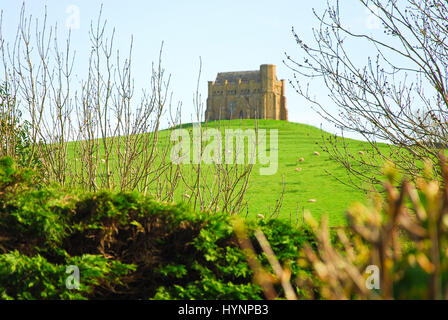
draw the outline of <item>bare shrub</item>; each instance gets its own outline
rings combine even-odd
[[[348,147],[345,140],[331,137],[323,142],[323,149],[343,165],[354,178],[350,185],[368,190],[371,184],[381,185],[382,181],[378,178],[383,164],[389,160],[414,180],[423,174],[423,159],[430,159],[434,165],[434,174],[440,176],[440,169],[437,162],[437,155],[441,148],[446,148],[447,134],[447,112],[448,48],[446,44],[448,30],[445,26],[448,9],[446,1],[408,0],[404,1],[384,0],[360,0],[360,4],[379,21],[383,29],[382,36],[371,32],[362,33],[348,26],[341,16],[343,3],[339,1],[330,4],[323,14],[315,14],[319,27],[313,30],[314,43],[306,43],[298,32],[292,31],[302,56],[297,59],[287,55],[286,63],[294,72],[294,79],[290,81],[298,93],[312,103],[317,112],[332,124],[344,131],[355,132],[364,137],[370,144],[370,150],[361,157],[356,157]],[[314,96],[312,91],[314,79],[321,79],[328,90],[329,96],[339,110],[335,113],[320,99]],[[367,47],[375,56],[366,56],[366,63],[362,64],[349,48],[354,45]],[[390,147],[380,146],[378,142],[388,142]],[[303,79],[311,79],[307,84]]]
[[[41,162],[43,175],[47,182],[55,181],[64,187],[77,187],[92,191],[101,189],[116,190],[137,190],[164,201],[187,201],[197,209],[230,213],[241,212],[245,205],[244,198],[253,164],[180,165],[172,163],[169,157],[174,142],[170,140],[169,131],[160,129],[162,117],[168,113],[171,127],[182,126],[180,115],[180,105],[173,109],[170,78],[162,64],[163,43],[156,63],[152,64],[149,83],[142,93],[136,92],[133,76],[133,39],[130,40],[129,52],[124,56],[114,48],[115,28],[110,31],[100,12],[95,23],[91,23],[89,31],[89,43],[90,53],[85,77],[78,81],[74,73],[75,55],[70,44],[70,37],[61,45],[56,27],[47,25],[45,16],[42,23],[27,16],[23,4],[15,41],[9,43],[0,30],[0,56],[2,67],[2,77],[8,89],[8,94],[2,94],[1,109],[2,119],[8,123],[1,129],[2,153],[13,155],[16,138],[13,125],[21,112],[29,123],[29,151],[25,165],[31,165],[37,159]],[[198,89],[195,95],[194,103],[198,124],[202,119],[201,98]],[[200,152],[205,148],[201,133]]]

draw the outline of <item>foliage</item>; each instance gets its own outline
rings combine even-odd
[[[76,191],[68,192],[57,186],[35,187],[28,170],[17,168],[12,160],[4,157],[0,162],[0,190],[8,190],[0,195],[0,292],[5,299],[209,299],[264,299],[261,287],[252,282],[252,272],[237,242],[232,218],[227,215],[216,215],[205,212],[194,212],[185,204],[163,203],[135,192],[93,192]],[[265,232],[281,262],[289,266],[293,275],[310,271],[299,266],[295,260],[299,249],[309,238],[309,230],[295,228],[277,220],[248,221],[248,228],[252,238],[255,229],[259,228]],[[81,286],[79,290],[69,290],[65,288],[66,268],[70,265],[79,266]],[[259,247],[259,258],[268,268],[268,262]]]
[[[13,159],[9,157],[0,158],[0,200],[5,203],[7,200],[12,198],[17,190],[17,189],[26,188],[32,184],[38,182],[32,178],[34,178],[34,172],[28,169],[23,168],[17,169]]]
[[[308,214],[305,219],[313,231],[311,237],[316,242],[302,246],[298,257],[300,266],[306,268],[311,265],[319,282],[301,277],[294,279],[296,284],[313,298],[320,297],[324,299],[448,299],[448,185],[448,169],[445,156],[440,155],[440,166],[442,170],[443,181],[432,180],[431,162],[427,162],[426,179],[419,179],[415,186],[405,178],[397,187],[392,182],[399,179],[398,170],[391,165],[385,168],[385,173],[388,178],[384,185],[385,196],[375,192],[370,207],[360,203],[354,204],[348,211],[349,227],[345,230],[340,228],[334,235],[330,233],[326,217],[319,223]],[[319,296],[313,295],[317,291]]]
[[[117,281],[121,275],[126,274],[128,270],[134,269],[115,261],[108,261],[104,256],[98,255],[84,255],[80,257],[73,257],[66,260],[67,266],[71,265],[75,265],[79,268],[82,275],[82,279],[79,290],[66,290],[66,281],[67,275],[65,265],[52,263],[42,256],[38,254],[31,257],[21,254],[16,250],[9,253],[0,255],[0,290],[2,299],[87,299],[84,295],[90,293],[93,287],[99,285],[100,282]]]
[[[31,142],[30,122],[26,120],[22,120],[22,112],[15,107],[15,100],[11,95],[6,84],[0,85],[0,156],[8,155],[14,158],[19,165],[24,166],[28,166],[30,165],[35,167],[39,166],[39,162],[37,158],[33,157],[32,153]]]

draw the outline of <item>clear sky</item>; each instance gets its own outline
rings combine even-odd
[[[88,33],[91,21],[96,19],[103,2],[103,18],[107,20],[110,31],[114,26],[116,30],[116,48],[123,53],[128,52],[131,34],[134,38],[133,63],[133,72],[137,89],[146,86],[150,74],[151,62],[157,60],[161,42],[164,41],[163,64],[172,77],[171,84],[175,101],[182,101],[183,105],[182,113],[184,122],[190,122],[193,111],[193,94],[195,90],[199,68],[199,57],[203,58],[200,88],[204,105],[207,97],[207,81],[213,81],[218,72],[233,71],[257,70],[261,64],[275,64],[277,68],[277,78],[282,79],[292,79],[293,73],[282,62],[285,52],[292,57],[299,59],[301,53],[296,44],[291,32],[291,26],[306,40],[312,40],[312,28],[318,28],[318,23],[312,12],[313,8],[322,13],[327,4],[326,0],[307,1],[297,0],[245,0],[220,2],[209,0],[174,1],[112,0],[103,1],[89,0],[25,0],[26,13],[40,20],[44,18],[45,6],[48,13],[48,24],[57,23],[62,34],[67,33],[67,23],[72,26],[72,47],[76,49],[77,61],[74,73],[82,74],[87,68],[87,57],[90,49]],[[310,124],[318,126],[322,123],[324,129],[335,131],[310,109],[310,104],[294,92],[293,88],[287,83],[286,94],[290,121]],[[343,11],[347,23],[361,32],[380,32],[365,8],[360,7],[355,0],[343,0]],[[22,0],[0,0],[0,7],[3,12],[3,36],[13,41],[22,4]],[[355,48],[354,53],[364,61],[367,57],[364,48]],[[325,99],[326,93],[317,89],[315,93]],[[335,108],[328,100],[328,109]]]

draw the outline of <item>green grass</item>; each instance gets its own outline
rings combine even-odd
[[[328,136],[329,134],[313,126],[290,122],[274,120],[259,120],[259,128],[267,130],[269,136],[269,129],[278,129],[278,171],[273,175],[260,175],[259,168],[268,166],[262,165],[257,161],[252,172],[251,178],[246,197],[248,204],[248,217],[255,217],[259,214],[267,215],[273,211],[277,201],[281,196],[284,182],[285,193],[278,217],[283,220],[301,223],[303,209],[310,211],[313,216],[318,219],[324,214],[328,215],[330,225],[335,226],[346,225],[345,211],[352,202],[365,200],[366,196],[361,190],[345,185],[335,178],[348,182],[349,180],[346,169],[337,161],[330,159],[329,155],[321,150],[319,145],[324,137]],[[246,129],[254,127],[254,120],[221,121],[221,127],[233,129],[241,128]],[[355,155],[358,151],[368,149],[368,143],[356,140],[346,139],[349,148]],[[217,127],[217,122],[207,124],[211,127]],[[298,217],[297,216],[297,200],[299,204]],[[319,152],[320,156],[314,155],[315,151]],[[304,162],[299,162],[299,158],[304,158]],[[309,202],[312,198],[316,202]],[[301,168],[300,172],[295,170]]]
[[[269,165],[261,165],[258,160],[253,169],[246,196],[248,203],[248,211],[241,213],[249,218],[255,218],[259,214],[269,216],[273,211],[282,193],[284,181],[285,192],[281,208],[278,214],[278,219],[301,223],[303,210],[309,210],[314,217],[318,219],[324,214],[328,214],[330,225],[339,226],[346,224],[345,211],[352,202],[365,200],[366,195],[358,189],[342,184],[338,179],[348,182],[349,178],[346,170],[339,162],[332,160],[328,154],[322,151],[319,145],[329,134],[313,126],[290,122],[274,120],[259,120],[258,125],[260,129],[266,129],[269,137],[269,129],[278,129],[278,171],[272,175],[260,175],[259,167],[265,167]],[[245,129],[254,128],[254,120],[246,119],[242,120],[221,121],[221,130],[238,128]],[[361,150],[369,149],[368,143],[355,140],[346,139],[350,151],[355,155]],[[175,193],[175,201],[182,201],[186,188],[181,185]],[[159,143],[166,141],[169,137],[171,129],[160,131]],[[218,122],[212,122],[202,126],[213,127],[218,127]],[[191,129],[192,124],[184,124],[183,128]],[[315,151],[319,152],[320,156],[314,155]],[[304,158],[304,162],[299,162],[299,158]],[[297,211],[297,201],[300,205]],[[73,157],[73,152],[69,151]],[[118,161],[113,161],[118,165]],[[300,171],[295,169],[300,167]]]

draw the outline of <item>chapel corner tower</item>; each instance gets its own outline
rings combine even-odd
[[[265,119],[288,120],[288,112],[286,107],[285,86],[285,80],[277,80],[275,65],[269,64],[262,64],[259,70],[254,71],[226,72],[218,73],[215,81],[208,81],[208,91],[207,106],[205,114],[205,120],[208,121],[230,119]]]

